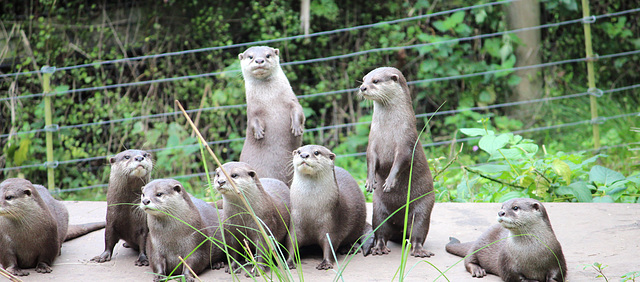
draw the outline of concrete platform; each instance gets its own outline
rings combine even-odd
[[[583,268],[596,262],[609,266],[603,271],[610,281],[619,281],[621,276],[632,271],[640,271],[640,204],[592,204],[546,203],[550,218],[559,241],[562,245],[568,266],[568,281],[604,281],[589,267]],[[460,262],[461,258],[449,254],[443,249],[450,235],[465,241],[473,240],[495,221],[500,204],[494,203],[437,203],[433,211],[431,227],[425,246],[437,255],[426,259],[409,258],[406,281],[434,281],[439,274],[452,266],[445,274],[447,279],[440,277],[436,281],[480,281],[487,282],[502,281],[496,276],[490,275],[480,280],[470,276]],[[122,247],[121,243],[116,246],[112,261],[101,264],[89,262],[90,258],[100,254],[104,247],[104,231],[101,230],[63,244],[61,256],[56,259],[51,274],[40,274],[31,269],[29,276],[23,277],[23,281],[152,281],[151,267],[136,267],[133,263],[137,256],[134,251]],[[355,255],[343,274],[344,281],[392,281],[400,263],[400,245],[391,243],[391,255],[364,257],[360,254]],[[69,209],[71,223],[81,223],[104,220],[106,211],[106,202],[64,202]],[[302,268],[304,281],[336,281],[336,272],[315,270],[315,266],[322,260],[320,255],[303,256]],[[222,270],[208,270],[199,277],[204,281],[233,281],[233,277]],[[248,281],[243,275],[238,275],[237,280]],[[339,261],[343,260],[346,256],[338,256]]]

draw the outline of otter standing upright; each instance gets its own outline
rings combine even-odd
[[[305,119],[302,108],[297,99],[279,63],[279,50],[265,46],[250,48],[238,55],[240,62],[245,83],[247,106],[247,120],[246,139],[239,160],[249,164],[261,177],[278,179],[290,185],[292,176],[288,168],[291,161],[291,152],[301,146]]]
[[[547,212],[542,203],[533,199],[520,198],[510,200],[504,203],[498,213],[498,224],[493,225],[475,241],[463,243],[453,237],[446,247],[447,252],[458,256],[465,257],[464,264],[467,270],[473,277],[482,278],[488,273],[496,274],[506,282],[527,281],[565,281],[567,270],[566,262],[561,247],[554,234]]]
[[[139,150],[126,150],[109,159],[111,169],[107,194],[107,210],[105,236],[105,249],[102,254],[90,260],[101,263],[111,260],[113,249],[121,238],[132,248],[139,251],[139,256],[135,263],[138,267],[148,265],[148,260],[145,249],[148,232],[146,214],[138,206],[142,192],[141,188],[149,182],[153,165],[150,153]]]
[[[367,177],[365,185],[368,192],[374,191],[373,200],[373,228],[379,227],[375,234],[375,242],[372,251],[372,255],[381,255],[389,253],[387,246],[387,240],[399,241],[403,240],[404,208],[383,223],[388,216],[407,203],[407,190],[411,181],[409,200],[415,201],[409,205],[407,234],[411,234],[412,256],[428,257],[434,254],[422,248],[429,229],[431,212],[434,204],[433,181],[425,155],[418,137],[412,99],[404,76],[398,69],[383,66],[372,71],[365,76],[358,92],[363,97],[373,101],[374,108],[367,150]]]

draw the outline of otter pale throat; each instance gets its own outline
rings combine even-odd
[[[239,160],[248,163],[260,177],[278,179],[289,185],[292,177],[288,168],[291,156],[289,152],[301,146],[305,119],[302,108],[292,89],[290,84],[279,63],[279,50],[266,46],[250,47],[238,56],[240,62],[245,83],[247,107],[247,120],[246,137]]]
[[[371,253],[375,255],[382,255],[390,252],[386,245],[388,240],[401,241],[405,211],[400,211],[383,223],[390,214],[404,206],[407,201],[406,197],[410,177],[411,181],[410,201],[414,201],[409,206],[409,218],[410,224],[407,234],[412,234],[411,242],[412,246],[411,255],[418,257],[430,257],[432,253],[422,247],[428,233],[431,213],[435,199],[433,192],[433,181],[427,160],[418,137],[415,115],[412,105],[412,99],[404,76],[399,70],[389,67],[381,67],[373,70],[364,77],[358,93],[363,97],[373,101],[373,115],[367,150],[367,177],[365,185],[367,191],[373,191],[373,227],[380,226],[375,233],[375,245]]]
[[[366,210],[364,194],[354,179],[346,170],[334,166],[335,155],[327,148],[317,145],[307,145],[293,151],[293,158],[294,174],[291,189],[291,202],[292,206],[291,217],[292,226],[287,244],[289,255],[287,262],[289,268],[296,268],[293,260],[295,252],[294,244],[299,247],[310,245],[320,245],[323,250],[323,261],[315,267],[320,270],[333,268],[334,261],[333,254],[336,250],[340,253],[357,252],[360,248],[358,242],[362,242],[363,253],[365,257],[370,251],[373,241],[371,224],[366,223]],[[367,234],[369,239],[365,241]]]
[[[561,246],[555,236],[545,208],[538,200],[521,198],[510,200],[504,203],[498,213],[498,224],[491,227],[480,236],[476,241],[463,243],[454,238],[450,238],[450,242],[446,245],[446,251],[458,256],[465,257],[464,264],[467,270],[474,277],[482,278],[489,272],[499,276],[505,281],[565,281],[567,269]]]
[[[149,182],[153,164],[151,155],[147,152],[140,150],[126,150],[109,159],[111,169],[107,194],[107,209],[105,235],[105,249],[102,254],[90,260],[100,263],[111,260],[114,247],[120,239],[124,240],[127,246],[139,251],[139,256],[134,265],[141,266],[149,265],[146,253],[146,239],[148,231],[146,214],[137,207],[141,194],[141,188]]]

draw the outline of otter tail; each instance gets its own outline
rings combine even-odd
[[[94,231],[104,228],[105,228],[106,224],[104,221],[102,222],[98,222],[76,225],[69,225],[65,239],[65,241],[68,241],[87,234]]]
[[[466,256],[473,245],[474,242],[468,242],[462,243],[457,239],[453,237],[449,237],[450,241],[451,242],[447,243],[445,247],[446,251],[450,253],[461,257],[465,257]]]
[[[374,244],[374,232],[372,228],[372,225],[368,223],[365,223],[365,228],[363,232],[363,234],[360,240],[361,240],[361,244],[363,255],[366,256],[370,254]]]

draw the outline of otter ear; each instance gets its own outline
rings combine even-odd
[[[399,76],[395,74],[391,74],[390,77],[392,80],[397,82],[399,80]]]
[[[279,55],[279,49],[275,48],[272,48],[274,52],[278,57]]]
[[[116,162],[116,158],[115,157],[111,157],[110,159],[109,157],[109,162],[110,164],[114,164]]]
[[[244,56],[243,52],[242,54],[241,52],[238,56],[239,60],[242,60]]]
[[[297,152],[297,149],[292,151],[292,156],[295,156]]]
[[[32,193],[31,189],[25,189],[23,193],[28,196],[31,196],[32,194]]]
[[[330,159],[333,160],[334,160],[336,155],[334,153],[330,153],[329,156]]]
[[[182,186],[180,184],[176,184],[173,188],[174,191],[178,193],[180,193],[182,190]]]
[[[539,211],[540,211],[541,208],[539,203],[533,203],[531,206],[534,210]]]
[[[255,178],[256,174],[256,172],[252,170],[251,169],[248,173],[249,176],[253,178]]]

